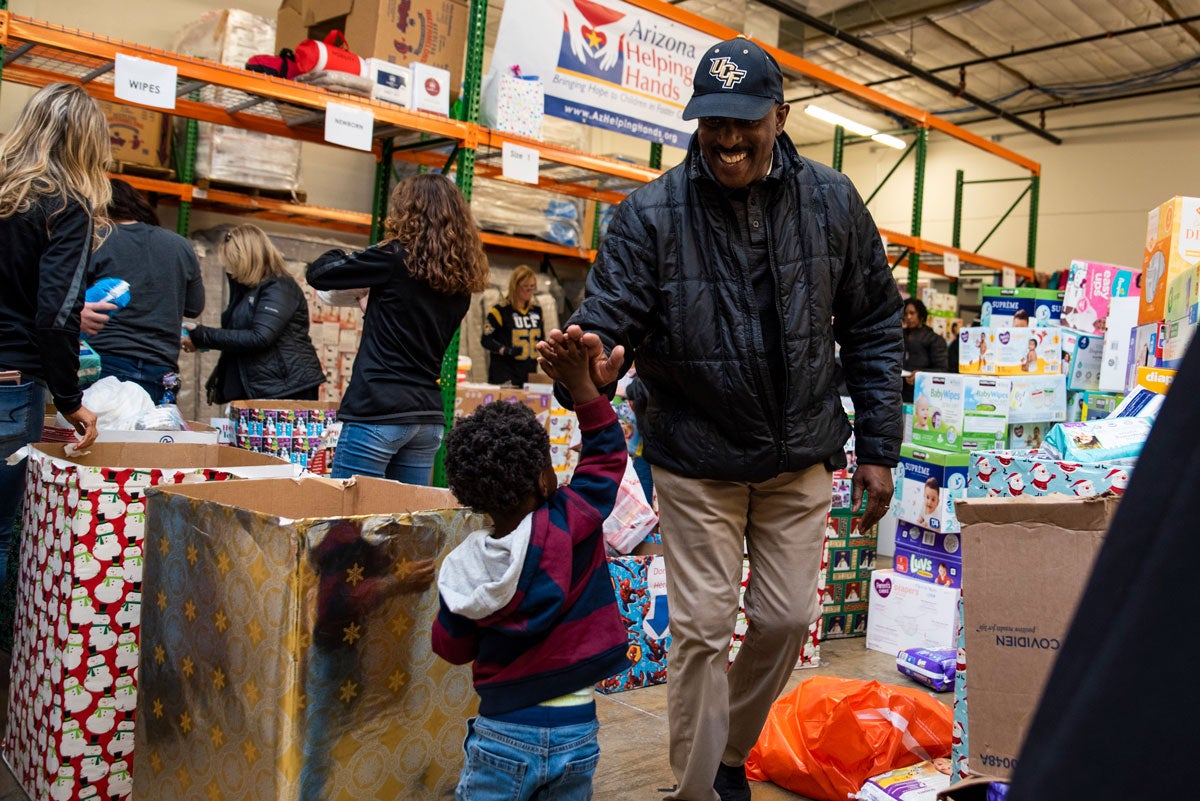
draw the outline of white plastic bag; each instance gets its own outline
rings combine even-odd
[[[658,522],[658,517],[647,500],[640,480],[634,468],[631,460],[627,460],[625,472],[620,485],[615,505],[611,514],[604,522],[603,531],[606,544],[618,553],[627,554],[648,536]]]
[[[97,416],[97,427],[103,430],[133,430],[141,417],[156,406],[145,389],[133,382],[124,382],[110,375],[98,381],[85,390],[83,394],[83,405]],[[73,428],[60,413],[57,417],[58,427]]]

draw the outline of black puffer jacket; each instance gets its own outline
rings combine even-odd
[[[223,352],[212,375],[219,380],[231,359],[235,362],[246,398],[277,399],[290,397],[325,383],[325,375],[309,335],[309,312],[306,300],[298,284],[289,276],[273,276],[252,289],[230,280],[230,302],[221,315],[221,329],[199,326],[192,331],[191,338],[195,347],[219,349]],[[230,397],[222,391],[219,402],[242,399]]]
[[[799,156],[786,133],[778,138],[767,206],[768,238],[784,352],[783,406],[776,397],[761,339],[757,305],[743,256],[746,251],[724,188],[706,173],[694,137],[685,162],[629,196],[619,207],[588,278],[586,299],[568,323],[600,334],[608,347],[623,343],[650,395],[642,424],[646,460],[687,477],[755,482],[823,462],[837,464],[851,429],[838,398],[835,371],[835,337],[840,346],[846,382],[856,408],[856,447],[860,463],[891,466],[897,462],[902,431],[900,392],[901,302],[875,225],[850,181],[843,175]]]

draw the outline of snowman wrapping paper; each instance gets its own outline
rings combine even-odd
[[[30,447],[19,568],[8,723],[1,753],[32,801],[130,797],[132,773],[146,523],[145,490],[154,485],[227,480],[235,475],[217,464],[225,460],[247,468],[246,474],[291,475],[291,466],[261,455],[239,453],[228,460],[215,446],[98,444],[87,457],[67,457],[62,445],[41,444]],[[122,464],[191,464],[180,468],[117,467]]]

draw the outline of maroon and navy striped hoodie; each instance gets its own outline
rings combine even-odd
[[[500,609],[474,620],[449,610],[443,595],[432,633],[433,651],[452,664],[473,662],[474,685],[481,698],[479,714],[492,717],[528,707],[581,689],[628,668],[628,635],[620,615],[605,558],[603,523],[612,510],[628,456],[622,429],[609,400],[603,396],[575,407],[581,429],[582,451],[573,479],[530,515],[530,536],[514,594]]]

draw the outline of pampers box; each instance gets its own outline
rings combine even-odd
[[[1116,297],[1138,296],[1140,292],[1140,271],[1123,266],[1076,260],[1071,263],[1068,283],[1065,289],[1062,314],[1062,325],[1085,333],[1103,336],[1109,311],[1110,299]]]
[[[1012,388],[1009,407],[1009,424],[1048,421],[1060,422],[1066,420],[1067,405],[1067,391],[1065,378],[1061,373],[1051,375],[1035,375],[1013,376],[1009,378]]]
[[[866,648],[894,656],[902,650],[912,648],[945,649],[954,647],[955,641],[959,590],[898,574],[893,570],[877,570],[871,574],[869,612],[867,624]]]
[[[1061,371],[1061,335],[1059,327],[1030,328],[1026,327],[1003,328],[991,327],[969,327],[961,330],[959,337],[959,371],[967,374],[999,375],[1053,374]]]
[[[968,453],[943,451],[921,448],[908,444],[902,444],[900,465],[904,473],[903,478],[896,486],[897,518],[934,531],[958,532],[959,528],[954,510],[954,499],[965,498],[967,471],[970,458]]]
[[[1197,319],[1196,310],[1200,289],[1197,273],[1200,268],[1200,198],[1175,197],[1149,212],[1143,263],[1145,276],[1138,321],[1142,325],[1162,320]]]
[[[967,375],[922,372],[917,374],[914,385],[914,407],[912,441],[915,446],[939,450],[968,452],[1002,447],[1005,437],[1012,386],[1010,379]]]
[[[1100,376],[1103,359],[1103,335],[1096,335],[1062,328],[1062,361],[1061,370],[1066,378],[1067,389],[1074,391],[1098,391],[1100,387]]]

